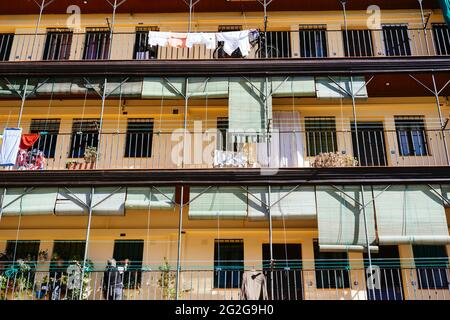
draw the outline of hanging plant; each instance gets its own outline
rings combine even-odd
[[[85,148],[84,159],[86,163],[95,163],[97,159],[98,155],[97,148],[95,147],[87,147]]]

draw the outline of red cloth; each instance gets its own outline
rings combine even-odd
[[[24,150],[28,149],[33,146],[36,141],[40,138],[40,134],[23,134],[21,138],[21,142],[19,148]]]

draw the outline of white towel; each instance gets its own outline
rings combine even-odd
[[[16,164],[22,132],[22,128],[6,128],[4,129],[2,146],[0,152],[0,166],[13,166]]]
[[[190,33],[187,35],[186,46],[191,49],[194,45],[205,45],[207,49],[214,49],[216,46],[216,35],[213,33]]]
[[[169,32],[161,32],[149,31],[148,42],[149,45],[152,46],[161,46],[163,47],[168,46],[168,42],[170,37],[171,37],[171,33]]]
[[[230,56],[235,50],[239,48],[243,56],[247,56],[250,52],[250,43],[249,38],[250,30],[243,30],[245,31],[222,32],[216,33],[217,41],[223,41],[224,45],[223,50]]]

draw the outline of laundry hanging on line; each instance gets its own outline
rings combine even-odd
[[[149,31],[148,42],[149,46],[155,46],[179,48],[191,48],[195,45],[205,45],[207,49],[214,49],[219,41],[223,43],[223,50],[230,56],[235,50],[239,49],[244,57],[248,55],[251,49],[250,42],[253,41],[259,37],[259,32],[254,29],[250,30],[236,31],[212,33],[181,33],[165,32]]]
[[[0,166],[15,166],[17,157],[19,151],[20,141],[21,143],[22,129],[20,128],[6,128],[4,129],[2,145],[0,152]]]
[[[30,148],[39,140],[40,136],[39,132],[35,134],[24,134],[22,135],[20,144],[19,148],[22,149],[26,150]]]

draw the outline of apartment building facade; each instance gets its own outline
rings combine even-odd
[[[41,3],[13,3],[0,14],[0,125],[1,132],[0,200],[0,298],[33,300],[102,299],[111,286],[102,275],[108,260],[114,258],[120,264],[129,259],[123,279],[123,299],[135,300],[212,299],[243,299],[243,279],[247,273],[263,275],[269,300],[449,300],[450,136],[448,122],[450,115],[450,30],[446,23],[445,1],[299,1],[187,1],[169,0],[163,3],[137,1],[45,1]],[[214,46],[187,43],[188,36],[215,36]]]

